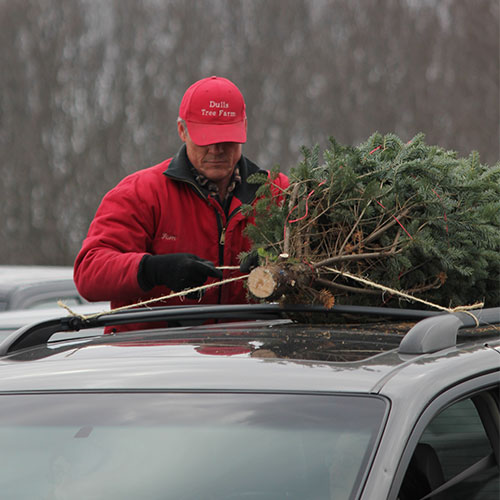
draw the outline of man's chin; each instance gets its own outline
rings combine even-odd
[[[229,162],[225,161],[213,161],[211,162],[204,162],[205,167],[210,169],[212,168],[229,170],[230,168]]]
[[[205,175],[208,179],[212,177],[223,178],[232,175],[233,169],[228,166],[228,164],[212,164],[210,165],[206,165],[205,171]]]

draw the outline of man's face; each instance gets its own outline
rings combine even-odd
[[[182,123],[178,122],[178,131],[181,138],[186,144],[187,155],[196,170],[215,183],[228,182],[231,177],[235,167],[242,154],[242,144],[231,142],[225,142],[202,146],[196,145],[189,136]]]

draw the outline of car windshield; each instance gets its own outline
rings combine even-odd
[[[0,395],[0,488],[2,498],[79,499],[211,499],[215,500],[282,499],[349,499],[355,494],[367,468],[387,410],[386,400],[373,396],[236,393],[150,393]]]

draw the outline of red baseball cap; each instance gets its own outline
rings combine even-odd
[[[223,142],[246,143],[246,116],[244,99],[238,87],[226,78],[213,76],[198,81],[189,87],[182,98],[179,111],[179,117],[185,121],[191,140],[196,144],[201,146]]]

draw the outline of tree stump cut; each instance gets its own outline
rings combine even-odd
[[[296,264],[291,266],[282,264],[272,264],[264,266],[258,267],[251,271],[247,281],[248,289],[253,296],[259,299],[276,300],[286,293],[289,293],[294,290],[298,290],[302,287],[306,287],[310,286],[315,277],[314,272],[309,266],[302,264]]]

